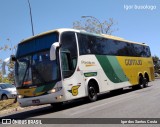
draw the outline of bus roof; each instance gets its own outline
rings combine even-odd
[[[145,45],[148,46],[144,43],[136,42],[127,40],[123,38],[111,35],[103,34],[101,35],[106,38],[115,40],[122,41],[130,43],[138,44],[143,45]]]
[[[67,31],[73,31],[74,32],[86,34],[95,36],[102,37],[115,40],[126,42],[131,43],[143,45],[146,45],[147,46],[145,43],[135,42],[127,40],[123,38],[111,35],[106,34],[102,34],[90,33],[84,30],[79,30],[67,28],[62,28],[58,29],[52,30],[45,32],[41,33],[34,36],[28,38],[21,41],[20,43],[27,42],[25,41],[31,40],[38,37],[49,34],[55,32],[61,33]]]

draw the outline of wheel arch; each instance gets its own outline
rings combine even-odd
[[[88,87],[90,82],[94,82],[94,84],[97,90],[97,93],[101,92],[100,91],[99,83],[97,79],[95,77],[91,77],[87,79],[85,83],[85,89],[87,97],[88,95]]]
[[[3,96],[7,96],[7,98],[8,98],[7,94],[3,93],[2,92],[1,99],[0,97],[1,101]]]

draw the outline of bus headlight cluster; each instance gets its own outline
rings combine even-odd
[[[54,88],[47,93],[54,93],[59,91],[63,88],[61,87],[58,87]]]

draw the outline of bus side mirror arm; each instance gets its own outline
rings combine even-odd
[[[51,61],[56,60],[56,50],[60,47],[60,43],[58,42],[56,42],[52,44],[50,50],[50,59]]]
[[[16,62],[17,60],[15,56],[16,55],[11,55],[11,61],[12,61]]]

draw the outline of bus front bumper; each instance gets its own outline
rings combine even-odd
[[[23,98],[18,98],[17,100],[19,103],[21,107],[34,106],[45,104],[49,104],[53,103],[60,102],[64,101],[64,97],[62,93],[62,89],[61,91],[57,91],[59,92],[44,95],[35,97]]]

